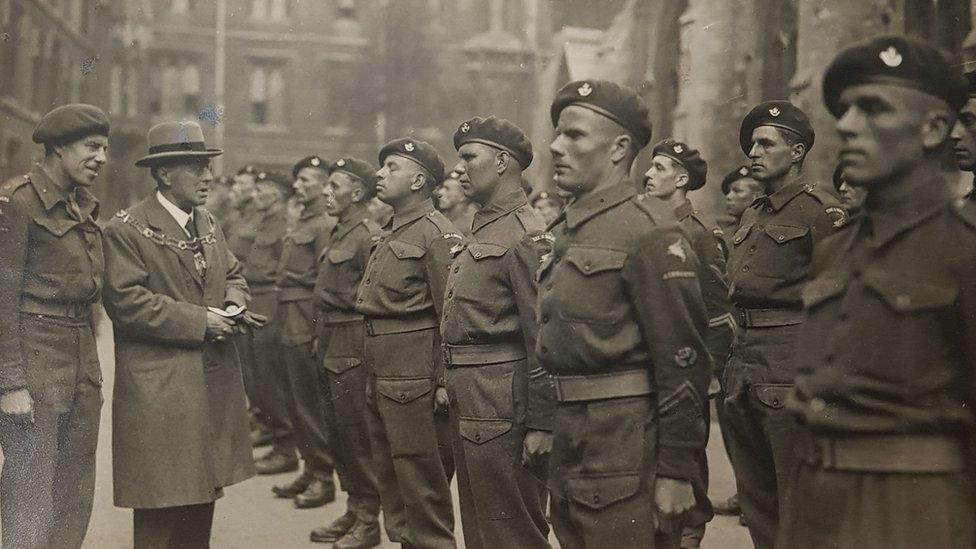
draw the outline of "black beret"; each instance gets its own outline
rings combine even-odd
[[[445,167],[443,162],[434,148],[428,143],[410,138],[399,138],[389,142],[381,148],[378,156],[381,166],[387,157],[395,154],[409,159],[420,165],[429,172],[434,179],[433,184],[438,184],[444,179]]]
[[[736,181],[747,178],[751,178],[752,174],[749,166],[742,165],[726,175],[721,184],[721,188],[723,195],[727,195],[731,189],[731,185]]]
[[[298,173],[304,168],[309,167],[319,169],[328,174],[328,167],[329,163],[318,155],[311,155],[304,158],[294,165],[292,172],[293,178],[297,178]]]
[[[292,180],[288,179],[287,175],[282,173],[260,171],[255,174],[255,184],[271,184],[277,186],[286,196],[290,196],[293,192]]]
[[[251,175],[255,175],[259,172],[255,166],[249,164],[245,165],[239,169],[236,175],[242,175],[247,174]]]
[[[525,134],[517,125],[505,119],[490,116],[486,118],[476,117],[462,123],[454,133],[453,142],[456,150],[466,143],[475,142],[485,144],[509,152],[519,163],[522,169],[528,168],[533,159],[532,146]]]
[[[92,135],[108,136],[109,130],[109,121],[107,115],[96,106],[78,103],[60,106],[52,110],[43,116],[33,132],[32,140],[36,143],[49,144],[59,144],[66,143]]]
[[[652,157],[660,155],[667,157],[683,167],[688,173],[689,178],[685,190],[691,191],[699,189],[705,184],[707,173],[707,163],[700,155],[699,151],[692,149],[687,145],[672,138],[668,138],[655,145],[652,151]]]
[[[561,113],[566,107],[574,105],[582,106],[609,118],[625,129],[635,138],[642,149],[650,142],[652,131],[648,108],[644,101],[634,90],[606,80],[571,81],[558,91],[550,109],[552,124],[556,126]]]
[[[913,37],[888,35],[872,38],[855,44],[841,51],[828,66],[823,78],[823,98],[828,109],[836,118],[843,114],[838,103],[840,96],[845,89],[854,85],[869,83],[891,84],[915,89],[944,100],[954,112],[960,110],[967,101],[967,90],[958,65],[949,54],[923,41]]]
[[[377,168],[366,161],[352,157],[345,157],[335,160],[329,167],[329,175],[338,172],[342,172],[359,181],[365,189],[367,197],[370,198],[375,195],[377,179],[376,174]]]
[[[740,127],[739,137],[740,147],[747,156],[752,146],[752,134],[755,129],[762,126],[770,126],[789,130],[797,134],[805,145],[808,153],[812,148],[815,140],[815,133],[808,117],[803,111],[788,101],[777,100],[764,102],[756,106],[745,116]]]

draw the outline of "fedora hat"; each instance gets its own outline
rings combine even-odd
[[[139,167],[147,167],[179,158],[211,157],[223,154],[222,149],[208,149],[205,144],[202,128],[196,121],[180,121],[178,122],[166,122],[155,125],[149,129],[147,138],[149,154],[137,160],[134,164]]]

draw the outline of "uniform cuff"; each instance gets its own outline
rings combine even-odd
[[[700,451],[690,448],[667,446],[659,446],[657,470],[657,475],[670,478],[693,481],[697,476],[699,467],[697,462]]]

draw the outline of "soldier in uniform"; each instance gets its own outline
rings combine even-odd
[[[717,380],[721,379],[735,334],[735,325],[732,315],[726,279],[726,263],[724,243],[721,233],[707,227],[687,197],[688,192],[700,189],[706,184],[707,164],[698,151],[679,141],[669,138],[658,143],[652,150],[651,164],[644,177],[644,185],[648,195],[659,199],[673,209],[680,225],[699,259],[701,269],[698,275],[709,318],[708,330],[702,334],[708,347],[713,366],[714,392],[720,393]],[[681,543],[683,549],[699,547],[705,532],[705,525],[714,516],[708,497],[708,469],[707,456],[704,449],[698,457],[701,483],[696,485],[696,509],[691,515]],[[706,426],[710,425],[710,404],[706,402],[703,410],[706,420]]]
[[[958,114],[958,119],[952,131],[951,137],[953,144],[953,150],[960,170],[976,174],[976,71],[966,72],[965,77],[967,85],[968,97],[967,101]],[[966,192],[965,197],[971,201],[976,201],[976,179]]]
[[[739,498],[754,543],[758,549],[773,547],[781,506],[788,502],[790,473],[797,463],[795,423],[783,407],[794,378],[793,349],[802,321],[800,290],[808,274],[813,247],[843,222],[845,214],[832,194],[804,179],[803,159],[814,144],[815,134],[805,113],[785,100],[761,103],[749,112],[741,124],[739,137],[741,149],[750,157],[752,176],[764,186],[765,193],[746,210],[733,236],[728,265],[731,298],[736,310],[738,333],[726,374],[726,410]]]
[[[293,168],[295,198],[303,207],[298,221],[285,235],[278,270],[278,316],[282,338],[284,371],[286,382],[285,395],[299,454],[303,461],[303,472],[289,484],[273,486],[272,490],[278,497],[293,498],[296,508],[312,508],[321,506],[334,500],[333,460],[329,444],[324,409],[325,404],[318,378],[318,367],[313,352],[313,343],[317,329],[314,322],[316,307],[314,288],[316,282],[319,256],[326,247],[334,221],[325,211],[324,186],[328,177],[328,164],[320,156],[312,155],[301,159]]]
[[[823,96],[840,136],[840,160],[847,182],[869,190],[863,213],[817,245],[803,299],[806,317],[795,354],[798,371],[795,392],[787,403],[812,436],[793,480],[796,498],[785,508],[778,546],[802,549],[832,546],[864,549],[969,548],[976,546],[976,508],[973,497],[973,460],[976,344],[976,205],[953,197],[941,167],[955,119],[967,98],[956,60],[918,39],[884,35],[854,45],[837,54],[824,75]]]
[[[744,213],[755,200],[763,195],[763,186],[752,177],[750,166],[744,165],[737,168],[726,175],[721,184],[722,193],[725,198],[726,213],[731,217],[731,223],[722,226],[724,237],[728,241],[737,228]]]
[[[552,443],[551,424],[554,395],[551,381],[532,353],[536,337],[536,291],[533,278],[542,256],[551,250],[551,238],[520,186],[522,172],[533,160],[532,146],[522,130],[506,119],[476,117],[461,124],[453,136],[460,160],[454,170],[465,196],[480,206],[474,216],[472,231],[465,244],[452,249],[455,259],[448,277],[441,328],[454,435],[454,452],[458,475],[458,490],[466,547],[473,549],[502,547],[547,548],[549,527],[545,517],[545,483],[548,454]]]
[[[91,311],[101,292],[104,263],[101,231],[95,222],[99,205],[89,189],[107,160],[109,120],[101,110],[88,104],[70,104],[54,109],[43,117],[33,133],[33,141],[44,145],[44,159],[28,173],[0,185],[0,264],[5,275],[0,278],[0,442],[4,456],[0,487],[3,546],[23,548],[81,547],[91,514],[95,481],[95,456],[100,415],[102,378],[93,334]]]
[[[246,403],[238,355],[230,339],[237,325],[261,326],[265,318],[245,310],[249,299],[246,282],[214,216],[202,208],[213,178],[209,160],[223,151],[206,148],[201,127],[195,122],[165,122],[152,127],[148,133],[149,154],[137,160],[136,166],[149,168],[158,190],[128,211],[120,211],[105,229],[106,280],[104,305],[114,327],[116,371],[113,399],[113,482],[115,505],[134,509],[134,548],[209,547],[215,501],[222,496],[224,488],[253,476]]]
[[[341,486],[348,493],[347,511],[330,525],[311,531],[311,540],[317,542],[335,542],[336,549],[357,549],[376,546],[380,543],[378,515],[380,504],[366,423],[365,399],[366,377],[363,353],[364,323],[362,314],[355,311],[356,294],[370,255],[373,240],[379,236],[380,228],[367,217],[366,204],[376,193],[376,168],[363,160],[347,157],[336,160],[329,167],[329,179],[325,190],[327,212],[338,220],[320,257],[315,291],[320,329],[316,348],[321,359],[321,374],[330,441]]]
[[[459,174],[452,170],[448,176],[435,190],[436,206],[461,232],[465,237],[470,234],[474,215],[477,208],[465,195],[458,180]]]
[[[692,486],[699,473],[697,458],[707,442],[703,415],[711,366],[703,336],[709,324],[698,281],[699,261],[677,223],[672,209],[654,197],[636,197],[628,175],[634,158],[651,138],[647,107],[635,92],[609,81],[572,81],[558,92],[550,110],[556,136],[551,145],[556,185],[576,197],[553,226],[554,250],[544,258],[539,271],[539,328],[535,353],[541,365],[554,376],[558,403],[554,415],[550,479],[552,524],[561,547],[566,549],[608,547],[675,547],[680,538],[685,514],[696,504]]]
[[[846,213],[848,218],[853,217],[861,213],[867,192],[865,188],[851,185],[845,179],[842,165],[838,165],[835,169],[832,178],[834,187],[838,194],[841,203]]]
[[[446,411],[448,403],[438,329],[452,248],[462,239],[450,221],[433,207],[430,194],[444,175],[444,165],[434,149],[425,142],[403,137],[387,143],[379,152],[377,197],[393,207],[395,213],[383,236],[376,242],[356,297],[356,311],[364,315],[366,334],[364,351],[367,369],[367,419],[374,462],[388,537],[407,548],[455,548],[453,512],[448,476],[439,449],[439,432],[448,427]]]
[[[290,417],[285,402],[285,392],[291,389],[282,382],[287,378],[281,367],[282,347],[280,325],[276,312],[278,304],[276,284],[284,237],[286,232],[285,199],[290,189],[260,171],[250,200],[254,213],[251,224],[239,226],[236,237],[242,271],[251,293],[250,310],[268,317],[268,324],[259,330],[246,330],[235,337],[241,359],[246,389],[259,423],[267,429],[267,437],[272,446],[268,453],[256,460],[255,467],[258,474],[275,474],[297,470],[298,462]],[[261,442],[265,434],[252,432],[252,444]]]

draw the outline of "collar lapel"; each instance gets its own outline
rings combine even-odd
[[[608,209],[633,198],[636,193],[626,182],[622,182],[598,193],[592,194],[570,204],[564,211],[568,229],[574,229],[600,213]]]

